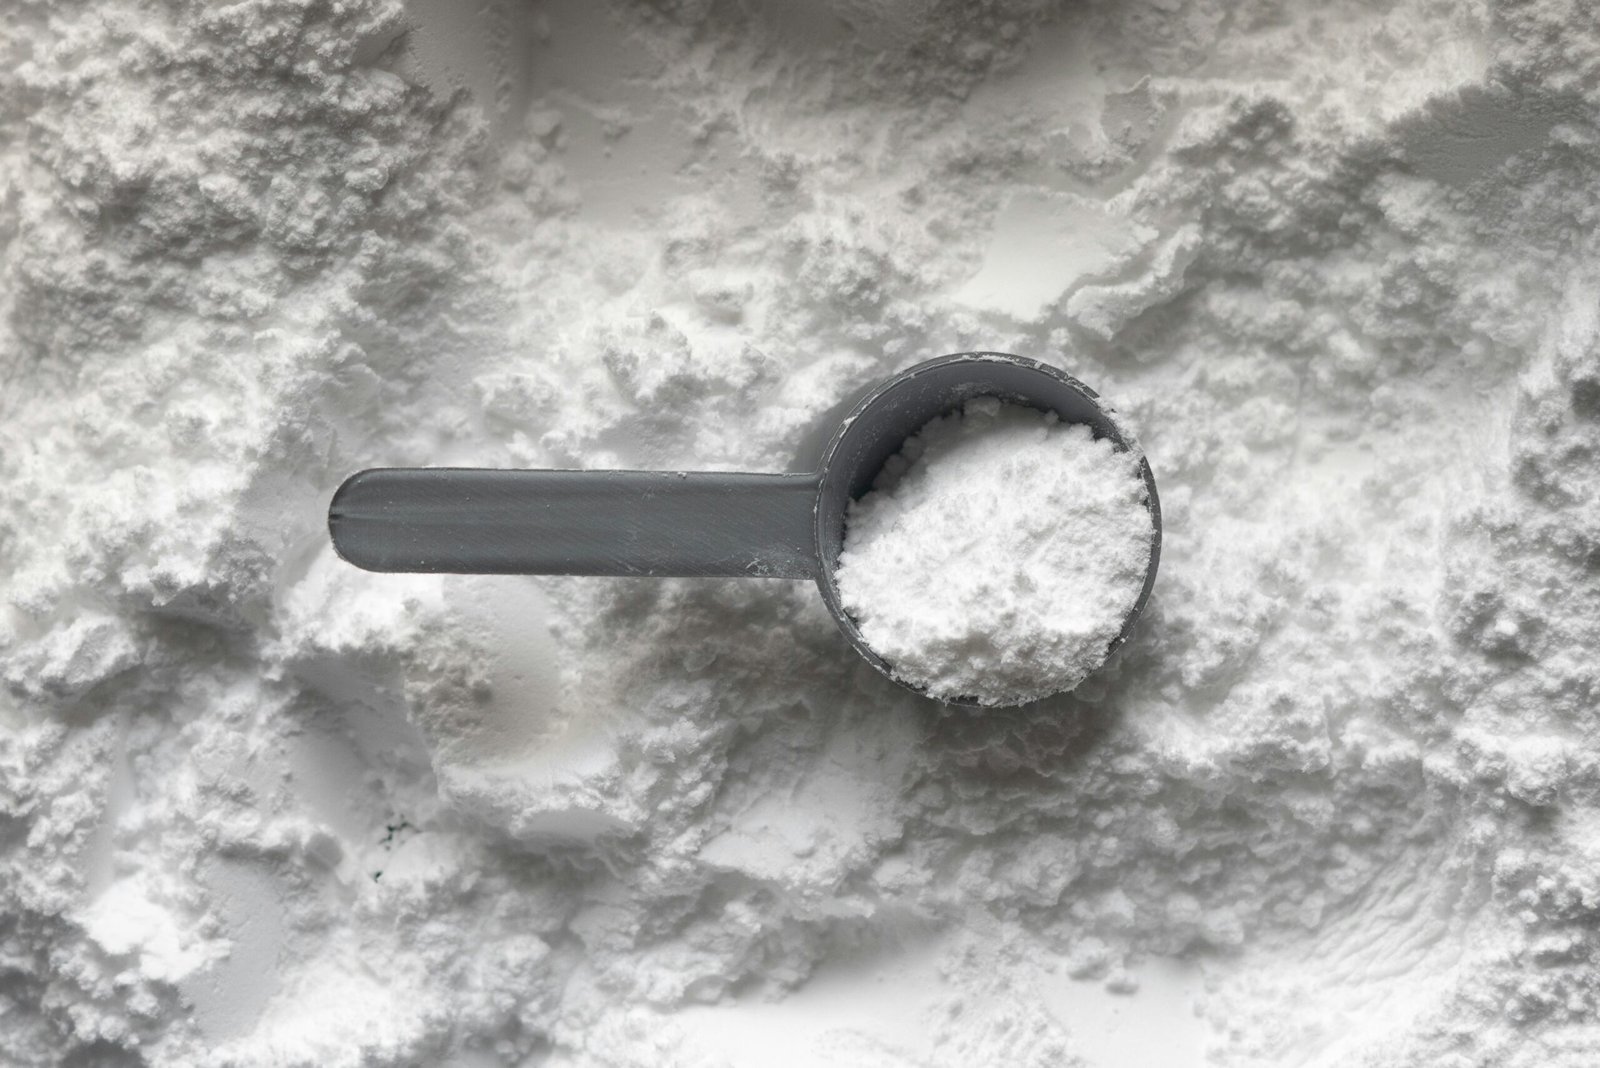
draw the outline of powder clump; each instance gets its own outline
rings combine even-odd
[[[889,663],[897,677],[939,699],[972,701],[988,706],[1019,704],[1071,689],[1100,666],[1139,595],[1150,556],[1152,527],[1137,454],[1095,437],[1088,426],[1061,423],[1056,415],[983,397],[928,423],[886,467],[872,490],[851,507],[838,576],[841,598],[870,646]]]

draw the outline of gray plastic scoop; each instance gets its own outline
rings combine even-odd
[[[330,503],[329,524],[335,550],[348,562],[371,571],[666,577],[732,577],[814,579],[834,619],[860,654],[891,679],[892,668],[867,645],[839,598],[834,572],[843,543],[848,504],[868,491],[885,462],[929,421],[980,395],[1054,412],[1065,422],[1085,424],[1123,450],[1134,448],[1088,387],[1057,369],[1029,359],[998,353],[963,353],[930,360],[888,378],[855,402],[827,440],[815,469],[803,473],[517,470],[437,468],[375,469],[359,472],[343,482]],[[1147,461],[1140,460],[1153,529],[1150,558],[1141,593],[1107,655],[1127,639],[1149,596],[1160,563],[1161,519],[1156,487]]]

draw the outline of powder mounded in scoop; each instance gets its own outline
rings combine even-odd
[[[890,664],[896,676],[939,699],[973,699],[984,705],[1017,704],[1073,688],[1100,665],[1140,592],[1150,554],[1152,527],[1136,455],[1094,438],[1088,426],[1061,423],[1056,415],[981,397],[926,425],[886,466],[872,490],[851,507],[837,578],[842,601],[871,647]]]

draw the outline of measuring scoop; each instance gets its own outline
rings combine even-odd
[[[856,401],[825,443],[817,469],[801,473],[532,470],[441,468],[370,469],[352,475],[339,487],[329,506],[329,526],[335,549],[344,560],[370,571],[652,577],[731,577],[815,580],[835,621],[857,651],[883,674],[895,679],[891,666],[872,650],[841,603],[835,576],[849,504],[870,490],[885,462],[930,421],[984,395],[1054,413],[1064,422],[1084,425],[1122,450],[1137,450],[1090,388],[1061,371],[1034,360],[1000,353],[963,353],[932,359],[889,377]],[[1148,599],[1157,573],[1162,529],[1156,485],[1146,459],[1139,464],[1152,521],[1151,552],[1141,591],[1106,656],[1127,640]]]

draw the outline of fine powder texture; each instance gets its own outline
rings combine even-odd
[[[931,421],[890,461],[870,492],[851,505],[837,576],[841,600],[870,646],[892,667],[895,676],[937,698],[995,706],[1019,704],[1071,689],[1101,665],[1139,595],[1150,555],[1152,526],[1137,454],[1095,437],[1087,426],[1062,424],[1055,415],[985,397],[968,401],[963,410]]]
[[[7,1068],[630,1068],[842,1065],[851,1068],[1594,1068],[1600,1057],[1600,21],[1588,0],[210,0],[34,0],[8,4],[0,35],[0,1063]],[[964,710],[911,694],[853,654],[810,583],[366,574],[337,560],[327,540],[328,498],[350,472],[383,465],[799,471],[798,447],[871,383],[926,358],[981,349],[1037,357],[1116,399],[1160,480],[1162,571],[1133,637],[1073,692],[1012,709]]]

